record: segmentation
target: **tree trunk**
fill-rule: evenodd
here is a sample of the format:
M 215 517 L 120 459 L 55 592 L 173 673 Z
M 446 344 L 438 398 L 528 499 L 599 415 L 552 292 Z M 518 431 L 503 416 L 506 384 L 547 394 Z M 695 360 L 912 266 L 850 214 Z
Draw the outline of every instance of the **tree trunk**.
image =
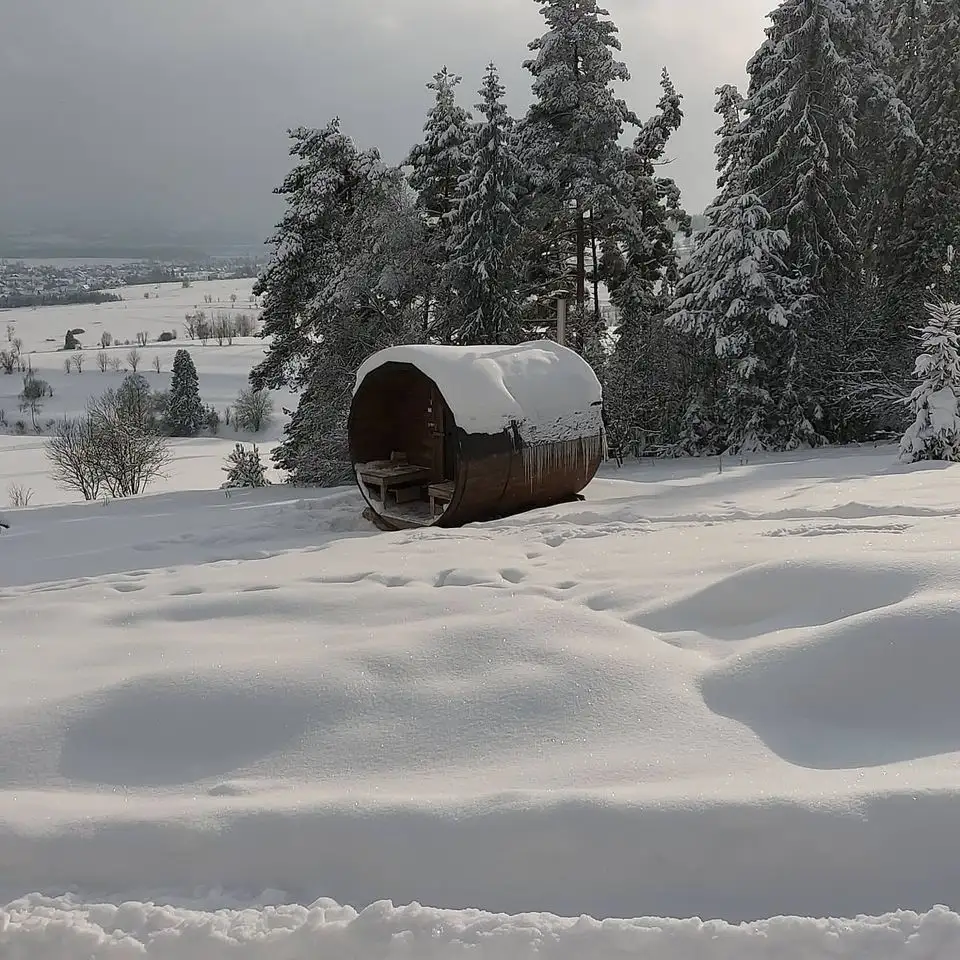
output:
M 593 308 L 593 334 L 599 337 L 602 324 L 599 291 L 598 247 L 593 212 L 591 210 L 590 225 L 590 234 L 592 257 L 592 268 Z
M 583 352 L 586 340 L 586 315 L 585 311 L 586 295 L 586 266 L 585 262 L 586 250 L 586 230 L 583 212 L 578 200 L 576 216 L 576 242 L 577 252 L 576 287 L 576 297 L 579 344 L 580 353 Z

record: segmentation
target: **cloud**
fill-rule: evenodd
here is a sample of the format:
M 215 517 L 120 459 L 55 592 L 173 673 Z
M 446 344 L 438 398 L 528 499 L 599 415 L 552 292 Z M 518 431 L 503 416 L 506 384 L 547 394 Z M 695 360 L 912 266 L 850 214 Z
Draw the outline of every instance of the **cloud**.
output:
M 535 0 L 239 0 L 165 0 L 161 3 L 132 3 L 128 0 L 0 0 L 0 128 L 3 132 L 3 162 L 0 166 L 0 218 L 54 225 L 89 221 L 219 230 L 263 237 L 276 217 L 277 202 L 270 192 L 288 170 L 286 128 L 299 124 L 320 125 L 336 114 L 361 143 L 377 143 L 390 161 L 398 161 L 418 135 L 431 96 L 423 85 L 444 64 L 464 76 L 464 103 L 473 104 L 485 63 L 494 59 L 502 69 L 512 109 L 521 113 L 529 101 L 529 77 L 521 67 L 529 41 L 543 29 Z M 634 77 L 624 94 L 642 116 L 655 108 L 660 68 L 667 65 L 685 99 L 686 124 L 671 146 L 673 168 L 692 209 L 701 209 L 713 193 L 713 89 L 722 82 L 742 82 L 745 62 L 760 41 L 769 0 L 608 0 L 611 16 L 620 27 L 624 58 Z

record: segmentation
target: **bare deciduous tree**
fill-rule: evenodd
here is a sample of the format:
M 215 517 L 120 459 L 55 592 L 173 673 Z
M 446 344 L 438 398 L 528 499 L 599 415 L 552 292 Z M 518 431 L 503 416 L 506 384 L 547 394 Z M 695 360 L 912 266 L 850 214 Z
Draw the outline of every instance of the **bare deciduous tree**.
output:
M 70 358 L 77 373 L 82 373 L 82 370 L 85 356 L 82 352 L 78 351 L 73 354 L 74 355 Z
M 155 354 L 153 358 L 152 365 L 154 370 L 158 375 L 161 371 L 161 360 L 159 354 Z
M 47 445 L 46 453 L 53 467 L 53 479 L 62 486 L 80 492 L 86 500 L 95 500 L 104 487 L 112 497 L 128 497 L 141 493 L 149 483 L 161 476 L 170 456 L 169 442 L 152 427 L 149 408 L 150 393 L 143 376 L 131 375 L 118 390 L 108 390 L 101 396 L 90 401 L 84 417 L 59 421 Z
M 234 331 L 236 336 L 247 337 L 254 335 L 256 331 L 256 322 L 249 314 L 241 312 L 234 315 L 233 322 Z
M 149 397 L 149 388 L 145 394 L 135 385 L 128 389 L 126 383 L 117 391 L 110 391 L 88 405 L 87 417 L 93 423 L 93 431 L 98 441 L 98 453 L 103 482 L 113 497 L 129 497 L 141 493 L 149 483 L 163 475 L 163 469 L 170 460 L 169 441 L 148 424 L 146 403 Z
M 56 425 L 46 444 L 45 453 L 52 466 L 51 477 L 60 487 L 80 493 L 87 501 L 97 500 L 103 481 L 103 476 L 92 422 L 89 417 L 61 419 Z
M 146 346 L 149 341 L 149 335 L 147 331 L 139 331 L 136 336 L 136 341 L 139 346 Z
M 98 367 L 101 373 L 105 373 L 109 369 L 110 361 L 110 356 L 106 351 L 102 350 L 96 354 L 96 359 Z
M 238 395 L 234 405 L 233 420 L 236 429 L 256 433 L 268 426 L 272 418 L 273 408 L 273 401 L 268 391 L 245 388 Z
M 126 357 L 129 368 L 132 372 L 136 373 L 142 357 L 142 355 L 138 349 L 134 348 L 128 352 Z

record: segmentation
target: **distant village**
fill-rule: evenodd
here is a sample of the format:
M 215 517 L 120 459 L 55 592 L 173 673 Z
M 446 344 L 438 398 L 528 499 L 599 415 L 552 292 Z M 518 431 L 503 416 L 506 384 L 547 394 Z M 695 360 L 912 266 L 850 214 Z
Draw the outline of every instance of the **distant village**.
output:
M 99 303 L 122 299 L 119 288 L 137 285 L 176 282 L 187 284 L 196 281 L 249 278 L 258 275 L 261 263 L 249 258 L 220 258 L 200 263 L 179 262 L 83 260 L 67 261 L 21 261 L 0 259 L 0 310 L 5 309 L 81 303 Z

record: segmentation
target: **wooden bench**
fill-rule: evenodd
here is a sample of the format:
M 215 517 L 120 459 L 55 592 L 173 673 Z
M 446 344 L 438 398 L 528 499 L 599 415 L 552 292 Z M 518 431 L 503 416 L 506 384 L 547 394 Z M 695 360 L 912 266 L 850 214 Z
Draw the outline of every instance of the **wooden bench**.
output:
M 443 482 L 428 484 L 428 496 L 431 516 L 436 516 L 438 512 L 437 507 L 438 504 L 448 505 L 451 501 L 456 487 L 452 481 L 445 481 Z
M 419 498 L 419 488 L 427 484 L 431 472 L 428 468 L 406 463 L 394 464 L 388 463 L 364 466 L 358 469 L 358 475 L 364 484 L 379 491 L 379 501 L 385 504 L 388 492 L 394 492 L 399 502 L 404 502 L 399 498 L 405 495 L 400 492 L 417 487 L 416 495 L 406 496 L 406 500 Z

